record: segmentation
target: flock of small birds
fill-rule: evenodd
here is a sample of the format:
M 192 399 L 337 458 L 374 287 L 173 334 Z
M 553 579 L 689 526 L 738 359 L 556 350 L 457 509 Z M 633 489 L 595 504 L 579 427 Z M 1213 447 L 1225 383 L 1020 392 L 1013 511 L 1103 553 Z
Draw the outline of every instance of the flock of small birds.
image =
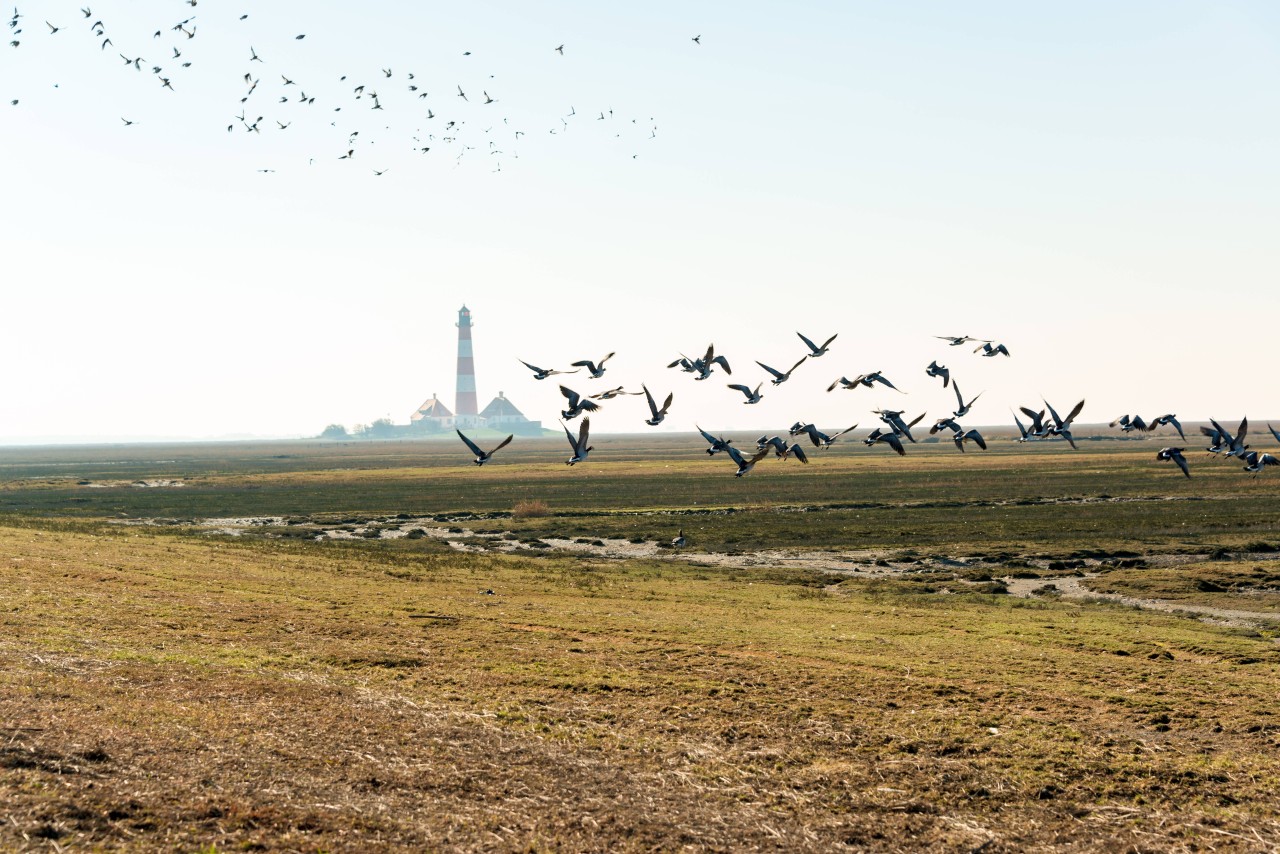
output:
M 364 161 L 380 156 L 383 149 L 374 149 L 382 132 L 391 132 L 391 145 L 405 147 L 416 156 L 451 156 L 458 165 L 466 158 L 481 158 L 498 173 L 506 159 L 519 159 L 522 142 L 529 132 L 560 137 L 583 123 L 600 124 L 615 140 L 627 143 L 631 159 L 639 158 L 639 143 L 659 137 L 654 117 L 625 117 L 607 105 L 579 112 L 567 97 L 567 112 L 526 124 L 508 114 L 494 74 L 484 74 L 482 59 L 466 49 L 458 54 L 478 66 L 471 79 L 483 74 L 486 82 L 477 88 L 452 81 L 428 80 L 390 64 L 361 74 L 333 74 L 321 80 L 307 80 L 276 63 L 267 43 L 262 51 L 247 39 L 238 49 L 244 72 L 236 81 L 227 80 L 239 98 L 224 119 L 227 134 L 285 133 L 302 117 L 314 120 L 316 111 L 330 111 L 328 148 L 308 151 L 306 161 L 309 166 L 323 160 Z M 180 0 L 183 19 L 163 23 L 150 34 L 109 32 L 107 23 L 89 7 L 79 7 L 76 22 L 44 20 L 45 37 L 69 38 L 83 29 L 87 46 L 107 58 L 109 46 L 127 70 L 140 74 L 148 72 L 159 88 L 178 93 L 183 87 L 183 74 L 201 57 L 196 6 L 200 0 Z M 28 32 L 27 16 L 16 6 L 8 22 L 10 49 L 26 49 L 34 35 Z M 568 61 L 564 43 L 546 46 L 548 61 Z M 384 175 L 390 168 L 375 162 L 368 167 L 375 178 Z M 140 123 L 121 115 L 122 127 L 131 128 Z M 701 45 L 701 34 L 689 39 L 695 47 Z M 275 173 L 278 168 L 258 168 L 259 173 Z M 300 32 L 291 39 L 302 42 L 308 35 Z M 307 137 L 306 146 L 320 145 L 318 140 Z M 389 123 L 394 113 L 398 122 L 395 132 Z M 239 14 L 239 23 L 249 20 L 250 14 Z
M 706 452 L 710 457 L 723 452 L 735 465 L 735 477 L 745 476 L 771 454 L 779 460 L 795 459 L 805 465 L 810 461 L 800 437 L 807 435 L 811 449 L 825 450 L 858 428 L 857 424 L 829 434 L 810 423 L 797 420 L 786 432 L 788 437 L 763 435 L 756 440 L 754 450 L 746 453 L 733 446 L 732 441 L 695 426 L 708 445 Z M 936 419 L 927 432 L 950 438 L 961 453 L 971 444 L 985 451 L 988 443 L 979 431 L 961 424 L 983 392 L 966 397 L 949 368 L 933 360 L 925 369 L 925 375 L 938 380 L 955 395 L 955 409 L 947 416 Z M 1086 404 L 1083 398 L 1063 415 L 1046 400 L 1040 408 L 1022 406 L 1011 412 L 1021 443 L 1060 439 L 1077 450 L 1072 426 Z M 560 415 L 565 423 L 602 408 L 599 402 L 626 395 L 644 395 L 650 416 L 643 422 L 653 427 L 663 422 L 673 405 L 674 393 L 668 393 L 660 406 L 646 383 L 637 391 L 628 391 L 621 386 L 587 396 L 563 384 L 558 387 L 567 404 Z M 1214 420 L 1200 431 L 1210 439 L 1209 454 L 1244 461 L 1244 470 L 1257 476 L 1267 466 L 1280 464 L 1274 455 L 1249 450 L 1245 440 L 1249 426 L 1244 418 L 1233 435 Z M 882 408 L 873 410 L 881 423 L 860 441 L 868 447 L 884 445 L 900 456 L 906 456 L 908 445 L 918 442 L 911 430 L 927 416 L 924 412 L 907 421 L 905 410 Z M 706 381 L 721 369 L 727 377 L 734 373 L 726 356 L 716 353 L 713 343 L 697 358 L 682 353 L 666 366 L 694 376 L 694 381 Z M 796 333 L 808 351 L 785 371 L 755 360 L 775 388 L 788 381 L 801 366 L 828 353 L 838 335 L 832 334 L 821 345 L 800 332 Z M 610 352 L 598 361 L 582 360 L 571 363 L 568 370 L 541 367 L 520 359 L 536 381 L 585 371 L 589 381 L 604 378 L 607 362 L 617 354 Z M 1136 431 L 1147 433 L 1168 426 L 1187 440 L 1176 414 L 1167 413 L 1147 421 L 1138 416 L 1124 415 L 1109 424 L 1125 433 Z M 906 394 L 879 370 L 849 378 L 844 375 L 827 385 L 827 392 L 879 387 Z M 955 347 L 978 343 L 973 352 L 987 358 L 1011 357 L 1006 344 L 964 336 L 935 336 Z M 590 416 L 585 416 L 576 435 L 562 423 L 573 454 L 565 464 L 569 466 L 585 461 L 593 447 L 589 444 Z M 763 400 L 763 379 L 755 385 L 726 382 L 728 388 L 743 395 L 743 405 L 753 405 Z M 1186 477 L 1192 476 L 1182 447 L 1169 447 L 1159 450 L 1156 460 L 1174 462 Z M 474 454 L 476 466 L 490 461 L 494 453 L 513 441 L 511 434 L 493 450 L 483 451 L 459 430 L 458 434 Z M 1268 425 L 1272 437 L 1280 443 L 1280 433 Z M 1028 419 L 1024 424 L 1018 412 Z

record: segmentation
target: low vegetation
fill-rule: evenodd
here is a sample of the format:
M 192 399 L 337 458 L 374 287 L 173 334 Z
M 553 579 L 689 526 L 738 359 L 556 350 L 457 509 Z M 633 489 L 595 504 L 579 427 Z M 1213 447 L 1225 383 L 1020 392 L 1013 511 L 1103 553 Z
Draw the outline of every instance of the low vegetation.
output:
M 1015 476 L 1004 453 L 883 460 L 853 453 L 733 480 L 714 460 L 593 462 L 594 470 L 456 467 L 388 444 L 386 458 L 347 465 L 336 442 L 277 461 L 265 452 L 205 461 L 193 448 L 181 462 L 0 460 L 0 849 L 257 850 L 527 850 L 1271 850 L 1280 845 L 1280 716 L 1274 701 L 1280 662 L 1276 620 L 1228 623 L 1049 594 L 1025 598 L 1002 592 L 1018 578 L 1185 604 L 1246 601 L 1263 616 L 1274 611 L 1275 488 L 1208 467 L 1196 492 L 1125 447 L 1066 459 L 1047 448 L 1034 480 Z M 713 565 L 712 553 L 798 547 L 876 550 L 884 577 L 852 577 L 795 564 Z M 548 548 L 545 541 L 666 541 L 682 526 L 691 542 L 685 552 L 618 560 Z M 271 515 L 251 536 L 229 536 L 196 520 Z M 182 489 L 76 485 L 114 469 L 117 480 L 183 480 Z M 424 534 L 383 538 L 381 531 L 424 524 L 457 528 L 458 546 Z M 519 501 L 547 501 L 549 515 L 515 518 Z M 495 554 L 489 544 L 519 540 L 519 554 Z M 327 526 L 347 529 L 350 539 L 315 539 Z M 1070 468 L 1087 460 L 1093 481 Z M 468 483 L 479 508 L 460 501 Z

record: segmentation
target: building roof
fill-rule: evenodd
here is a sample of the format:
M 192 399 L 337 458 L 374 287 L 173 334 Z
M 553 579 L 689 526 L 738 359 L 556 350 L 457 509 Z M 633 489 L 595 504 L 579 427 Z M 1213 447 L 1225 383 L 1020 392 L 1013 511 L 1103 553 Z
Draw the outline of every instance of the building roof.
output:
M 484 418 L 509 417 L 524 418 L 523 414 L 506 398 L 502 392 L 499 392 L 498 396 L 489 403 L 480 414 Z
M 425 418 L 444 418 L 453 417 L 453 414 L 437 396 L 433 393 L 433 397 L 425 402 L 411 417 L 411 422 L 415 422 Z

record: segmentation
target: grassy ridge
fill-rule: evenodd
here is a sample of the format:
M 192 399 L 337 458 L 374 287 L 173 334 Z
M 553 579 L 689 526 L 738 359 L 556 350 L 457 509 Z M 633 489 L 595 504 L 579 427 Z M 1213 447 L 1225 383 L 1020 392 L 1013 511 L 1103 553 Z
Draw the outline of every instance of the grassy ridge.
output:
M 856 848 L 1133 846 L 1146 849 L 1280 839 L 1273 794 L 1280 779 L 1274 699 L 1277 647 L 1259 634 L 1126 610 L 977 596 L 885 596 L 873 587 L 796 572 L 693 569 L 661 563 L 403 553 L 366 545 L 210 541 L 127 529 L 91 534 L 39 525 L 0 528 L 6 598 L 0 618 L 0 731 L 0 845 L 31 839 L 161 849 L 436 847 L 627 849 L 714 847 Z

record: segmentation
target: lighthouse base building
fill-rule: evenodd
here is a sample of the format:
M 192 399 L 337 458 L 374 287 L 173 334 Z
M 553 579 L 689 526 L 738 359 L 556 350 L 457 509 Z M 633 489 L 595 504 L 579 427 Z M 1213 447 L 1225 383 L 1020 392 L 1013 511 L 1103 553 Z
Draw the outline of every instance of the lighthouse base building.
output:
M 410 430 L 415 433 L 430 433 L 480 427 L 522 435 L 537 436 L 542 432 L 541 422 L 528 419 L 500 392 L 478 415 L 455 415 L 435 394 L 410 416 Z

